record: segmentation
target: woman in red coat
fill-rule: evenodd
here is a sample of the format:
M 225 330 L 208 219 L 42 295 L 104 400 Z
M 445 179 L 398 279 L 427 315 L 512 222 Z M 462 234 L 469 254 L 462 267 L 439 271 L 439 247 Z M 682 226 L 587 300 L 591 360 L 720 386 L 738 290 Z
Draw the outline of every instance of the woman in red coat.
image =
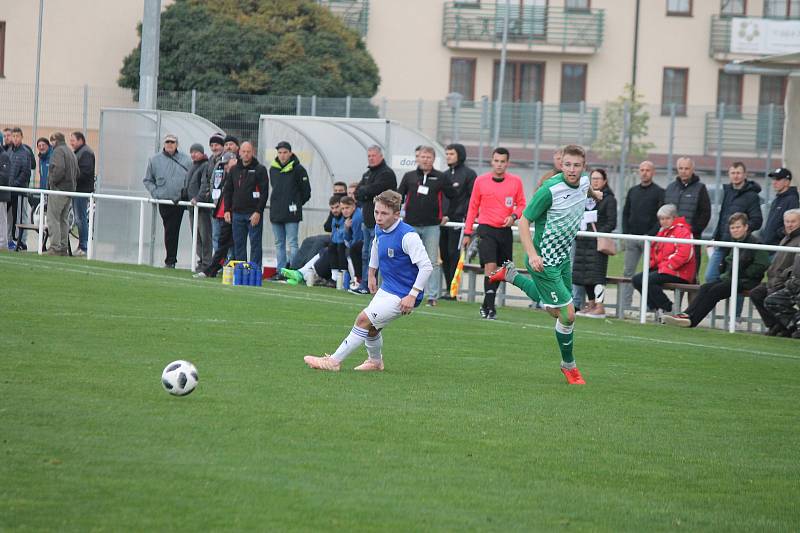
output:
M 676 243 L 656 242 L 651 245 L 649 280 L 647 299 L 647 309 L 655 311 L 658 317 L 664 310 L 669 314 L 672 310 L 672 302 L 667 298 L 661 286 L 666 283 L 691 283 L 694 278 L 696 265 L 693 246 L 687 243 Z M 657 215 L 661 228 L 656 237 L 692 239 L 692 231 L 690 226 L 683 217 L 677 216 L 677 207 L 672 204 L 665 204 L 658 210 Z M 643 273 L 641 272 L 632 277 L 632 284 L 641 294 Z

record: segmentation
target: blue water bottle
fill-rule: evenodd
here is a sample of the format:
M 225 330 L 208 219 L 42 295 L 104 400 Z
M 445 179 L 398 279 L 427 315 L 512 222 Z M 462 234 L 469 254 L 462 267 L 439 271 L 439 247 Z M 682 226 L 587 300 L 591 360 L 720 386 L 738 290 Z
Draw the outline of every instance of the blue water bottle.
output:
M 234 273 L 233 286 L 243 285 L 243 277 L 244 273 L 243 264 L 239 263 L 234 266 Z

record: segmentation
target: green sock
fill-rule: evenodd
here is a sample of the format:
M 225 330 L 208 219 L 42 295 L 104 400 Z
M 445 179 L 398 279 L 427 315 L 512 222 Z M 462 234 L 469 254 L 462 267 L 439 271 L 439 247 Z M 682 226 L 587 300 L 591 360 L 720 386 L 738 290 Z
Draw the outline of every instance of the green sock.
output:
M 575 362 L 573 354 L 573 335 L 574 325 L 572 324 L 566 326 L 562 324 L 560 320 L 557 320 L 555 327 L 555 334 L 561 354 L 562 362 L 562 366 L 565 368 L 575 368 Z
M 517 275 L 513 281 L 513 285 L 521 289 L 529 298 L 535 302 L 537 302 L 541 300 L 536 283 L 531 279 L 527 277 L 521 275 Z

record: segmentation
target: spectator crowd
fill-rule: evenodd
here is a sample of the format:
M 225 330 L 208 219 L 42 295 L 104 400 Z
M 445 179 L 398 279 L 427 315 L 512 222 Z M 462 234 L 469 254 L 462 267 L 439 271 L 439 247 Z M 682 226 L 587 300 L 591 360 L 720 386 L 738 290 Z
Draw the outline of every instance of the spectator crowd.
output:
M 397 191 L 402 197 L 401 217 L 418 233 L 433 267 L 425 292 L 428 306 L 435 307 L 440 299 L 451 299 L 450 289 L 462 252 L 476 252 L 484 275 L 481 317 L 493 320 L 497 315 L 495 299 L 500 283 L 488 279 L 495 270 L 514 255 L 512 229 L 526 205 L 522 179 L 508 171 L 511 155 L 504 147 L 493 150 L 490 171 L 480 176 L 468 166 L 465 146 L 455 143 L 445 147 L 446 169 L 435 169 L 435 148 L 421 145 L 415 150 L 416 168 L 399 177 L 385 162 L 381 146 L 369 146 L 366 155 L 366 170 L 358 181 L 334 183 L 329 200 L 329 215 L 319 234 L 298 243 L 304 208 L 312 196 L 309 174 L 287 140 L 277 143 L 273 161 L 258 161 L 253 143 L 219 133 L 210 136 L 208 156 L 203 145 L 194 144 L 184 153 L 175 135 L 165 135 L 161 151 L 150 157 L 142 182 L 153 199 L 163 200 L 158 207 L 164 233 L 165 267 L 175 268 L 185 204 L 210 203 L 215 207 L 197 211 L 196 277 L 215 277 L 229 260 L 248 261 L 262 268 L 263 216 L 267 206 L 277 258 L 276 270 L 269 279 L 293 284 L 324 285 L 368 295 L 367 275 L 372 241 L 375 237 L 374 198 L 387 190 Z M 656 322 L 695 328 L 721 301 L 731 297 L 733 280 L 737 280 L 737 317 L 747 294 L 760 314 L 769 335 L 800 338 L 800 254 L 741 248 L 735 274 L 732 249 L 723 245 L 705 248 L 687 243 L 653 242 L 650 249 L 645 301 Z M 769 173 L 775 195 L 766 217 L 762 216 L 761 186 L 749 178 L 744 163 L 735 161 L 728 169 L 728 183 L 723 187 L 716 227 L 707 228 L 712 217 L 710 193 L 687 156 L 677 159 L 677 175 L 664 189 L 654 182 L 656 167 L 650 160 L 639 164 L 639 182 L 626 192 L 621 217 L 623 234 L 699 240 L 708 228 L 712 241 L 800 247 L 800 205 L 790 169 L 780 167 Z M 6 128 L 0 148 L 0 185 L 89 193 L 95 190 L 95 157 L 82 132 L 72 132 L 68 138 L 60 132 L 36 140 L 35 150 L 25 144 L 21 128 Z M 49 194 L 41 207 L 38 196 L 0 190 L 0 245 L 4 250 L 26 250 L 25 233 L 34 213 L 47 213 L 47 254 L 85 256 L 88 242 L 88 199 Z M 615 242 L 604 238 L 578 237 L 572 251 L 573 298 L 580 317 L 606 318 L 605 301 L 609 256 L 617 254 Z M 601 201 L 587 196 L 582 230 L 611 234 L 617 227 L 618 200 L 603 168 L 590 170 L 591 190 L 603 193 Z M 644 241 L 624 240 L 624 272 L 619 284 L 618 304 L 629 309 L 634 291 L 644 291 L 644 272 L 637 271 L 644 254 Z M 685 310 L 664 291 L 679 284 L 692 295 Z M 561 172 L 561 151 L 554 152 L 552 169 L 540 178 L 539 185 Z M 70 212 L 77 228 L 77 248 L 70 249 Z M 708 262 L 700 284 L 704 253 Z M 188 209 L 190 223 L 194 225 L 194 209 Z M 448 225 L 449 221 L 464 224 L 463 228 Z

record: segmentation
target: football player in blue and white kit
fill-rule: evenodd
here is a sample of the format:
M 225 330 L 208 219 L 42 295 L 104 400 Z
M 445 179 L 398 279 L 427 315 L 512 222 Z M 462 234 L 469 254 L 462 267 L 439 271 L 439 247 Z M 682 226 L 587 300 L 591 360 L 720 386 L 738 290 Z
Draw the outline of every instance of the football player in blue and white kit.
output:
M 376 234 L 372 244 L 368 277 L 368 286 L 373 298 L 367 307 L 358 315 L 351 331 L 333 354 L 321 357 L 310 355 L 304 357 L 305 363 L 311 368 L 330 371 L 339 371 L 342 361 L 364 343 L 369 356 L 362 364 L 356 367 L 356 371 L 382 371 L 384 367 L 382 356 L 383 341 L 380 330 L 400 316 L 410 314 L 423 300 L 423 290 L 433 268 L 421 239 L 411 226 L 400 220 L 401 195 L 394 191 L 388 190 L 375 197 Z M 377 274 L 379 270 L 382 277 L 381 287 L 377 287 Z

